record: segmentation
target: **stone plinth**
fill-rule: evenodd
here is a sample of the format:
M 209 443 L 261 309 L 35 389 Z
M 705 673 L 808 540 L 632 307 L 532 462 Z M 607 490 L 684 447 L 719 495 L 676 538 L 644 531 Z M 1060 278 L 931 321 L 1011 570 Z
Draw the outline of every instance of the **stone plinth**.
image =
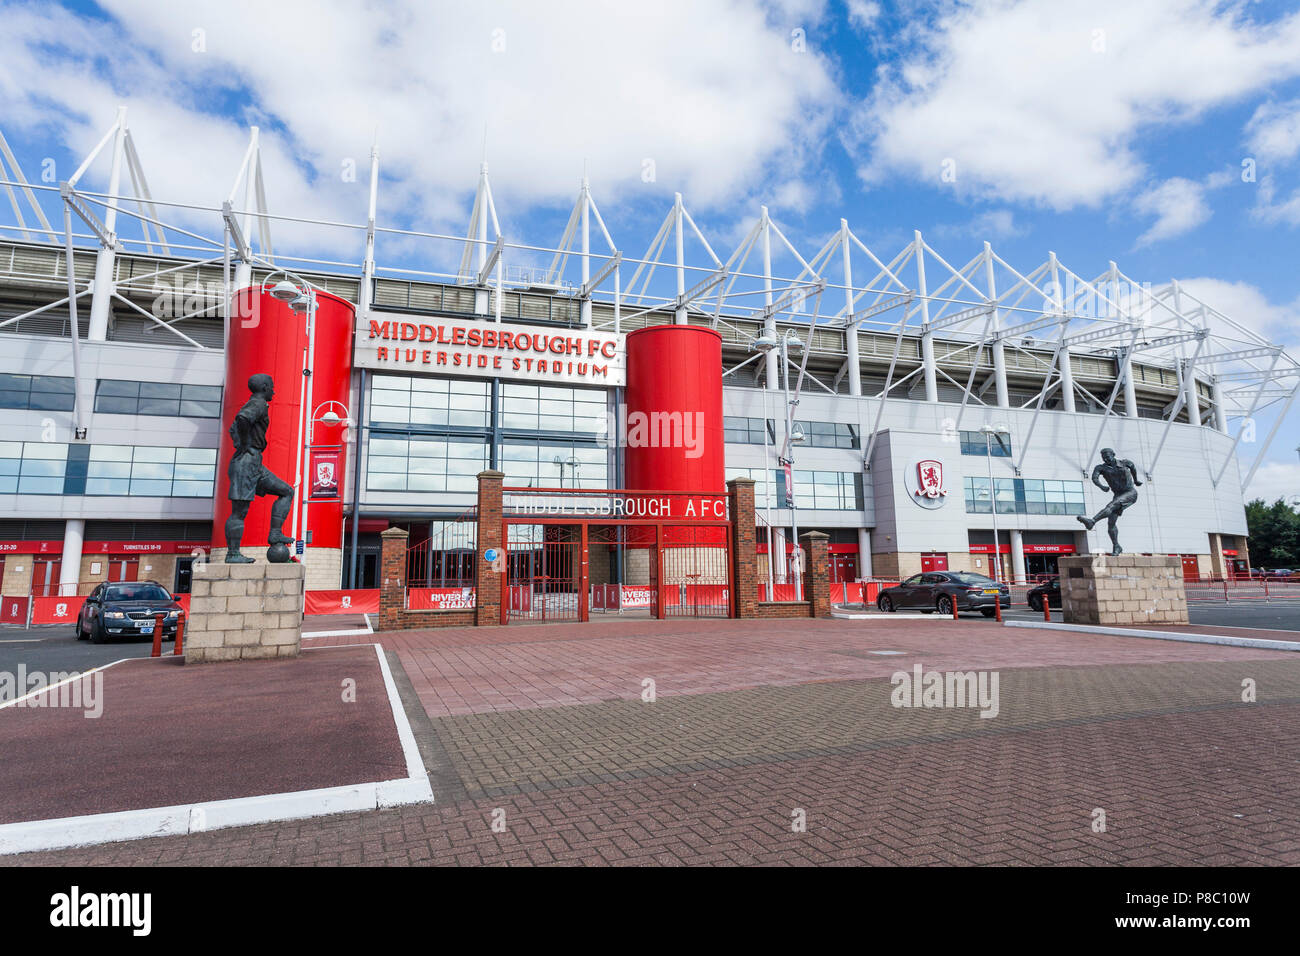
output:
M 291 657 L 299 656 L 301 645 L 301 629 L 304 601 L 304 566 L 297 563 L 271 564 L 260 561 L 253 564 L 196 563 L 194 567 L 190 613 L 187 618 L 183 642 L 186 663 Z
M 1111 555 L 1098 554 L 1061 557 L 1058 561 L 1064 623 L 1115 625 L 1142 624 L 1185 624 L 1189 622 L 1181 562 L 1177 557 L 1135 555 L 1131 554 Z

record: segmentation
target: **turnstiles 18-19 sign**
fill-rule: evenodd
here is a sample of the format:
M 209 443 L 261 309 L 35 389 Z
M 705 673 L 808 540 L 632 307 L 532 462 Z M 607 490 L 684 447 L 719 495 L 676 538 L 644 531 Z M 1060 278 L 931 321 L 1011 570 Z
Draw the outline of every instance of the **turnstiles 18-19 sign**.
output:
M 625 335 L 588 329 L 570 329 L 445 318 L 419 318 L 406 315 L 373 311 L 358 316 L 355 345 L 354 366 L 380 371 L 421 372 L 477 377 L 495 377 L 535 382 L 619 386 L 626 385 Z

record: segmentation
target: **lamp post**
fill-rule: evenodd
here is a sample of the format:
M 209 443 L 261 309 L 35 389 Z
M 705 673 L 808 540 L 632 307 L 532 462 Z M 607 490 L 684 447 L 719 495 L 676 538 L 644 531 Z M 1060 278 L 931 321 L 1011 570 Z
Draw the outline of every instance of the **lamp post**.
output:
M 986 424 L 980 428 L 986 438 L 986 454 L 988 466 L 988 474 L 990 486 L 990 499 L 993 524 L 993 556 L 990 563 L 994 582 L 999 582 L 1001 577 L 1000 558 L 1000 535 L 998 526 L 997 511 L 996 489 L 993 476 L 991 446 L 992 440 L 994 435 L 1007 431 L 1006 426 L 991 426 Z
M 304 492 L 304 462 L 310 427 L 314 360 L 316 300 L 315 291 L 308 282 L 295 274 L 282 269 L 267 275 L 260 289 L 287 305 L 294 314 L 305 314 L 308 342 L 304 359 L 300 396 L 295 476 L 295 490 L 301 503 L 302 535 L 299 535 L 299 514 L 295 508 L 291 530 L 295 541 L 302 540 L 304 544 L 303 563 L 306 557 L 307 496 Z M 278 282 L 271 283 L 276 276 L 284 276 Z
M 780 352 L 784 395 L 786 404 L 785 425 L 785 439 L 782 453 L 778 459 L 779 463 L 790 468 L 790 481 L 787 487 L 787 507 L 791 510 L 792 556 L 797 556 L 797 569 L 794 574 L 796 600 L 802 600 L 802 569 L 803 561 L 798 542 L 798 527 L 793 494 L 793 444 L 803 441 L 802 431 L 793 424 L 793 411 L 798 399 L 791 399 L 789 378 L 788 355 L 790 347 L 802 348 L 803 344 L 791 329 L 787 329 L 785 335 L 778 339 L 766 332 L 752 343 L 751 347 L 765 353 L 769 352 L 774 348 L 779 348 Z M 769 573 L 772 561 L 772 548 L 769 542 Z M 770 526 L 770 505 L 768 521 Z
M 773 497 L 772 488 L 772 478 L 767 450 L 769 437 L 767 424 L 770 417 L 770 382 L 765 382 L 764 394 L 763 443 L 765 451 L 764 480 L 765 513 L 768 560 L 767 576 L 768 580 L 767 598 L 772 601 L 775 581 L 774 568 L 775 555 L 772 522 Z M 775 337 L 765 333 L 750 343 L 750 349 L 767 355 L 778 344 Z
M 339 402 L 331 400 L 321 404 L 311 415 L 307 433 L 305 450 L 306 456 L 304 490 L 302 501 L 302 527 L 304 543 L 307 536 L 309 515 L 308 508 L 314 476 L 310 474 L 311 468 L 310 452 L 316 447 L 314 439 L 314 426 L 319 423 L 332 427 L 341 425 L 346 428 L 354 424 L 346 406 Z M 341 484 L 341 479 L 336 474 L 336 480 Z M 354 515 L 354 521 L 359 521 L 359 516 Z M 342 490 L 340 486 L 339 493 L 341 500 Z M 306 554 L 304 544 L 304 559 Z

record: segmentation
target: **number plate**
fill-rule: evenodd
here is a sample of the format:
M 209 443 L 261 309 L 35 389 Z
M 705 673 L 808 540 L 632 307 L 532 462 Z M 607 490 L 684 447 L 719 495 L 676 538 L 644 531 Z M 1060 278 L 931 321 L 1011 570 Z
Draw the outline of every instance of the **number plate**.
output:
M 155 625 L 151 623 L 152 624 L 142 625 L 141 626 L 140 630 L 142 634 L 147 635 L 152 635 L 154 631 Z
M 987 595 L 994 595 L 999 593 L 998 589 L 984 589 L 983 593 Z

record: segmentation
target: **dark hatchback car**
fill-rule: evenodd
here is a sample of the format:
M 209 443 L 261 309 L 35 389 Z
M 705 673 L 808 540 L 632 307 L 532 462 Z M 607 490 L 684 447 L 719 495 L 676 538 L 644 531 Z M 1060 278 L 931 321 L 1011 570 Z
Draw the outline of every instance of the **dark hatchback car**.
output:
M 1008 587 L 982 575 L 967 572 L 943 571 L 917 574 L 881 592 L 876 600 L 880 611 L 890 612 L 910 609 L 928 613 L 953 614 L 954 601 L 958 610 L 978 610 L 986 617 L 995 616 L 997 602 L 1003 607 L 1010 607 L 1011 601 Z
M 1030 590 L 1027 594 L 1027 604 L 1032 610 L 1041 612 L 1043 608 L 1043 602 L 1046 598 L 1049 607 L 1061 608 L 1061 596 L 1059 578 L 1054 578 Z
M 97 645 L 115 637 L 152 637 L 154 633 L 156 614 L 162 612 L 164 616 L 163 638 L 173 639 L 182 607 L 162 585 L 150 581 L 101 583 L 87 598 L 77 619 L 77 639 L 89 639 Z

